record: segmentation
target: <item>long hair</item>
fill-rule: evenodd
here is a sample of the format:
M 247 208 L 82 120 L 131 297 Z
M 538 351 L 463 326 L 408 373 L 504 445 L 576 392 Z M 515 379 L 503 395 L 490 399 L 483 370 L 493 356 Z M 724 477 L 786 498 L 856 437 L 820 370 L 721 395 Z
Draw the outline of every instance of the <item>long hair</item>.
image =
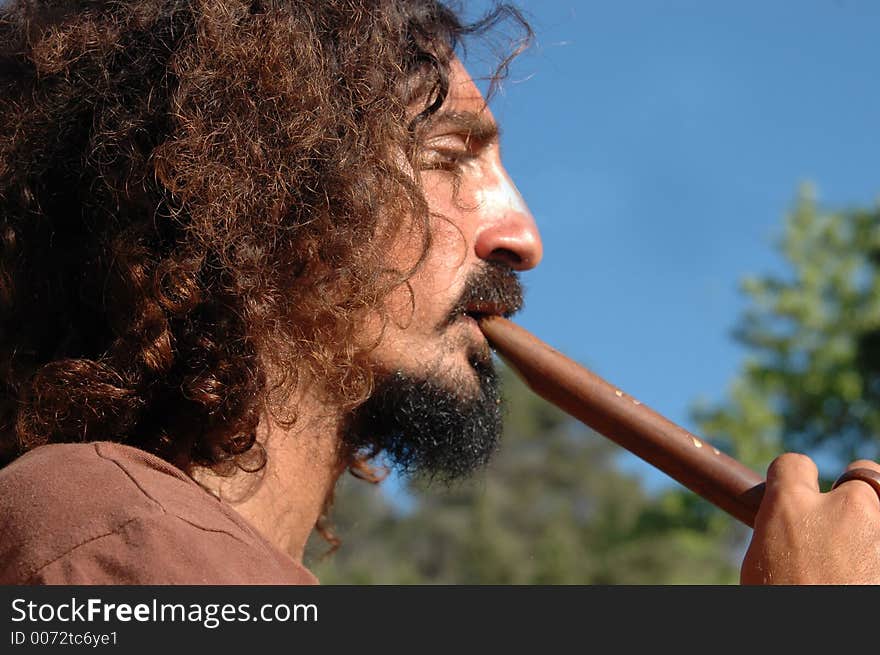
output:
M 110 439 L 145 449 L 189 472 L 195 464 L 219 471 L 262 467 L 265 455 L 254 434 L 267 411 L 288 424 L 297 418 L 287 400 L 303 380 L 320 380 L 326 400 L 352 409 L 368 396 L 374 383 L 356 332 L 359 319 L 414 272 L 430 247 L 429 212 L 415 174 L 400 163 L 402 154 L 416 171 L 420 133 L 447 95 L 449 64 L 461 39 L 511 15 L 528 30 L 517 11 L 502 6 L 474 25 L 463 25 L 456 12 L 432 0 L 12 0 L 0 15 L 0 466 L 40 444 Z M 393 269 L 383 258 L 391 238 L 408 230 L 421 242 L 422 258 L 407 270 Z M 363 470 L 352 454 L 353 471 Z

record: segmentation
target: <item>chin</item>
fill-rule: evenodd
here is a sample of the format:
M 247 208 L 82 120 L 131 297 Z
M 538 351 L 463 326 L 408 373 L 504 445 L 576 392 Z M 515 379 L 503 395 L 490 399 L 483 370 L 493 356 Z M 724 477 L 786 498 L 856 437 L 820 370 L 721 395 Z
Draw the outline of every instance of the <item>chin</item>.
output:
M 405 475 L 450 481 L 464 477 L 486 465 L 497 448 L 502 430 L 501 402 L 497 377 L 491 358 L 482 352 L 474 352 L 466 361 L 465 372 L 455 374 L 443 374 L 436 370 L 429 374 L 416 374 L 401 371 L 378 376 L 373 395 L 352 414 L 345 440 L 350 447 L 383 453 L 395 469 Z

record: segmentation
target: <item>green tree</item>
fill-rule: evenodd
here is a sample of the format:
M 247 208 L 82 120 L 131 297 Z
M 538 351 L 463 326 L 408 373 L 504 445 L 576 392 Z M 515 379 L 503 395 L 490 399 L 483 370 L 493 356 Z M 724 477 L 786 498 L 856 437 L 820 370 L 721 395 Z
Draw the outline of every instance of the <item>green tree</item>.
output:
M 750 353 L 725 400 L 715 406 L 703 405 L 694 410 L 703 434 L 714 441 L 726 443 L 744 462 L 764 468 L 774 456 L 784 451 L 806 452 L 835 466 L 860 456 L 876 459 L 880 448 L 880 307 L 880 208 L 824 211 L 818 207 L 811 189 L 804 187 L 787 219 L 779 247 L 787 269 L 785 274 L 749 278 L 742 285 L 750 303 L 734 335 Z

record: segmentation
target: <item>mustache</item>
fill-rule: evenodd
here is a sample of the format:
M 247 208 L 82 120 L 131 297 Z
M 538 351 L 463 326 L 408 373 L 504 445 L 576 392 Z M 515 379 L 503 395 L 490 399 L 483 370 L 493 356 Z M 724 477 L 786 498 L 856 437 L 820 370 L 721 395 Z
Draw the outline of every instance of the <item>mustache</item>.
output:
M 448 326 L 464 314 L 497 314 L 508 318 L 522 309 L 524 302 L 524 289 L 516 271 L 503 263 L 489 262 L 472 272 L 466 281 L 461 295 L 449 313 L 443 327 Z

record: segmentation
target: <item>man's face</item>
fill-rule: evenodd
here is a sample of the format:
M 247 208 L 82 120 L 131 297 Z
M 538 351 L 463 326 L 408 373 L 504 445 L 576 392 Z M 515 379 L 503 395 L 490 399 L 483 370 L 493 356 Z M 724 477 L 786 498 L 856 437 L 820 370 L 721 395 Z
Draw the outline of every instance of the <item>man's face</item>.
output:
M 377 391 L 356 419 L 358 432 L 374 433 L 357 435 L 362 443 L 376 442 L 405 469 L 455 478 L 484 463 L 496 443 L 500 429 L 499 401 L 489 348 L 475 317 L 484 314 L 509 314 L 519 310 L 522 300 L 516 272 L 534 268 L 542 257 L 542 245 L 535 222 L 501 163 L 497 127 L 483 97 L 460 62 L 454 61 L 451 68 L 449 93 L 440 111 L 433 118 L 423 151 L 422 185 L 431 213 L 432 245 L 425 260 L 410 281 L 409 287 L 400 287 L 385 304 L 390 317 L 381 341 L 371 356 L 377 372 Z M 388 256 L 404 267 L 416 260 L 420 247 L 402 237 Z
M 476 379 L 469 360 L 475 349 L 487 352 L 487 344 L 474 319 L 463 313 L 449 323 L 450 314 L 467 290 L 467 280 L 491 265 L 515 271 L 528 270 L 537 265 L 542 255 L 542 245 L 535 221 L 501 163 L 496 123 L 480 92 L 460 62 L 455 60 L 451 69 L 449 95 L 435 118 L 427 139 L 422 176 L 423 187 L 432 214 L 433 244 L 427 259 L 410 281 L 413 297 L 402 286 L 389 301 L 393 319 L 379 348 L 373 353 L 375 362 L 383 369 L 414 372 L 435 370 L 473 389 Z M 484 305 L 474 299 L 467 311 L 475 314 L 512 312 L 520 308 L 496 304 L 489 298 Z M 398 256 L 412 261 L 413 253 L 402 252 Z

